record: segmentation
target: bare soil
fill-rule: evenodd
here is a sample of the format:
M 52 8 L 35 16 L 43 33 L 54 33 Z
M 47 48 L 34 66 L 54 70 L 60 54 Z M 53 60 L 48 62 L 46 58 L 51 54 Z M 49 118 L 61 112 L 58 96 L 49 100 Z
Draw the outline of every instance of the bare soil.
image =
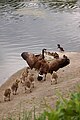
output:
M 70 64 L 67 66 L 58 70 L 57 72 L 58 76 L 58 83 L 56 84 L 51 85 L 50 79 L 51 75 L 49 74 L 47 74 L 47 80 L 41 82 L 37 81 L 37 78 L 38 72 L 33 69 L 34 70 L 30 70 L 30 72 L 34 73 L 35 83 L 35 88 L 33 88 L 32 93 L 25 93 L 24 87 L 20 84 L 19 83 L 19 88 L 16 96 L 11 94 L 11 101 L 5 102 L 4 102 L 3 98 L 4 90 L 7 88 L 11 87 L 11 86 L 17 77 L 19 79 L 21 75 L 21 74 L 26 67 L 14 74 L 7 80 L 6 81 L 0 88 L 0 120 L 2 120 L 3 117 L 10 116 L 19 116 L 19 113 L 23 111 L 24 110 L 28 111 L 34 108 L 35 105 L 36 113 L 38 114 L 44 110 L 45 108 L 45 102 L 51 106 L 51 107 L 55 108 L 56 102 L 58 98 L 59 100 L 57 93 L 60 92 L 64 97 L 68 98 L 71 92 L 72 92 L 76 91 L 77 87 L 80 83 L 80 53 L 74 52 L 63 52 L 65 53 L 60 53 L 59 52 L 60 56 L 64 54 L 68 56 L 70 60 Z M 24 65 L 26 66 L 26 64 Z

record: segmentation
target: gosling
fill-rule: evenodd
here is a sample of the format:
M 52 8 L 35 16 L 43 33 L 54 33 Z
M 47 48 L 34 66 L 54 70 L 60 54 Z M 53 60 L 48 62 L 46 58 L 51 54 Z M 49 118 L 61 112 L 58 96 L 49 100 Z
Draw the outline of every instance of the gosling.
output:
M 29 71 L 28 72 L 28 68 L 25 68 L 27 69 L 23 71 L 21 75 L 21 79 L 20 77 L 21 81 L 22 85 L 23 84 L 25 80 L 25 79 L 28 75 Z
M 25 77 L 24 86 L 25 90 L 25 94 L 28 89 L 31 93 L 32 92 L 32 88 L 34 88 L 35 80 L 34 82 L 34 78 L 33 75 L 35 74 L 32 74 L 28 75 L 28 77 Z
M 4 93 L 4 101 L 10 101 L 11 89 L 9 88 L 5 90 Z
M 18 87 L 18 85 L 20 81 L 17 79 L 16 80 L 12 85 L 11 87 L 13 95 L 16 95 Z
M 53 83 L 57 84 L 57 82 L 58 76 L 56 72 L 55 71 L 52 75 L 51 81 L 51 85 L 53 85 Z
M 34 87 L 35 81 L 33 75 L 34 77 L 34 74 L 30 74 L 32 75 L 29 75 L 29 81 L 31 82 L 33 89 Z
M 24 83 L 25 93 L 26 93 L 28 89 L 30 93 L 31 91 L 32 93 L 32 87 L 33 87 L 30 81 L 28 80 L 27 79 Z
M 55 52 L 54 55 L 53 53 L 54 58 L 59 59 L 59 54 Z

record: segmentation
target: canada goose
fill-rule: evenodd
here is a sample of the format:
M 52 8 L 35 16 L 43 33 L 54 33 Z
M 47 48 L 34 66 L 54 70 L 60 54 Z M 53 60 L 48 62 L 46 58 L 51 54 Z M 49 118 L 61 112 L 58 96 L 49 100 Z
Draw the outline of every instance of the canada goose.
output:
M 65 50 L 59 45 L 61 44 L 57 44 L 58 48 L 61 52 Z

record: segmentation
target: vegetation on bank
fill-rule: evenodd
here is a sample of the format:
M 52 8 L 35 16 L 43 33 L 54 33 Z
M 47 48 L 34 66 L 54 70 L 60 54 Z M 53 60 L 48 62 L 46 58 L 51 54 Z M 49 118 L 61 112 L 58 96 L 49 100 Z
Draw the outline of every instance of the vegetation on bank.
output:
M 24 113 L 20 113 L 18 117 L 18 120 L 80 120 L 80 91 L 77 92 L 73 93 L 71 93 L 70 98 L 66 99 L 68 98 L 64 98 L 60 95 L 59 94 L 60 99 L 56 102 L 56 108 L 55 110 L 46 104 L 46 101 L 45 104 L 46 108 L 38 117 L 36 114 L 35 107 L 33 112 L 32 110 L 28 112 L 24 111 L 22 112 Z M 7 118 L 1 120 L 16 120 L 16 119 L 12 117 L 9 117 Z

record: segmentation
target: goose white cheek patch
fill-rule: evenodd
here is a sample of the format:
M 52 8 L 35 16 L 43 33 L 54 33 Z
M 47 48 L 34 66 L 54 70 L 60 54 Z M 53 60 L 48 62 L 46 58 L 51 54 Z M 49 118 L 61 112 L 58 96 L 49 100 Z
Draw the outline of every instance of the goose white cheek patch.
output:
M 39 81 L 43 80 L 44 76 L 45 75 L 38 74 L 37 80 Z

